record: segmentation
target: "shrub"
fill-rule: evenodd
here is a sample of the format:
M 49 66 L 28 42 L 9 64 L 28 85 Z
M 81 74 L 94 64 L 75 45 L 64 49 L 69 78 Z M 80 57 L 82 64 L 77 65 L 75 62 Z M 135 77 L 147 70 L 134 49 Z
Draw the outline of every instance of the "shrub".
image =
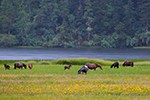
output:
M 104 65 L 108 65 L 109 63 L 109 65 L 113 62 L 111 61 L 99 59 L 95 59 L 85 58 L 75 58 L 69 59 L 70 58 L 66 59 L 60 59 L 52 62 L 55 64 L 68 64 L 79 65 L 83 65 L 87 63 L 95 63 Z
M 16 45 L 18 42 L 15 36 L 13 35 L 4 34 L 0 34 L 0 47 L 10 47 Z

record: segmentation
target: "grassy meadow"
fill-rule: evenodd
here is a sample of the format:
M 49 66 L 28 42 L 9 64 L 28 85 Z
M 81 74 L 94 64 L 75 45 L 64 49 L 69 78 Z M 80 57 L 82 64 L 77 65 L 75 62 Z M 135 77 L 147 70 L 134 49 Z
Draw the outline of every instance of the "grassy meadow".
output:
M 13 69 L 13 64 L 19 61 L 11 60 L 0 60 L 0 96 L 1 100 L 18 100 L 22 99 L 29 100 L 58 100 L 150 100 L 150 59 L 142 60 L 138 59 L 134 59 L 135 67 L 122 67 L 123 60 L 118 60 L 120 59 L 114 60 L 93 59 L 83 58 L 79 58 L 77 59 L 70 59 L 48 60 L 24 60 L 20 61 L 26 64 L 31 63 L 33 64 L 33 70 L 27 69 Z M 88 71 L 87 75 L 78 75 L 77 72 L 85 63 L 98 63 L 103 65 L 103 70 L 97 69 L 96 71 L 92 70 Z M 115 61 L 119 61 L 120 64 L 119 69 L 115 68 L 110 69 L 110 65 Z M 64 66 L 69 64 L 73 64 L 70 70 L 64 70 Z M 10 70 L 5 70 L 3 64 L 5 63 L 11 66 Z

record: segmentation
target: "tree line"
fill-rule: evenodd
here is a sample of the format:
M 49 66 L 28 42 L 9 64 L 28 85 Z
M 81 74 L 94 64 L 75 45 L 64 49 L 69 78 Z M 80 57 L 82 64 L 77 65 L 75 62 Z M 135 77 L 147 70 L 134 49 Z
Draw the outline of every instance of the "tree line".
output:
M 89 47 L 94 46 L 104 48 L 120 48 L 124 47 L 145 46 L 150 46 L 150 0 L 1 0 L 0 3 L 0 47 L 21 46 L 31 46 L 54 47 L 77 47 L 84 46 Z

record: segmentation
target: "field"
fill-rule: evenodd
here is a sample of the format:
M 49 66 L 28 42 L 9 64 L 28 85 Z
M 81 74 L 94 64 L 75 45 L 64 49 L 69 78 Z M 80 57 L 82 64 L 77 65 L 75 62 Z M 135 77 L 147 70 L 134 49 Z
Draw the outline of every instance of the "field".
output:
M 45 100 L 49 99 L 50 100 L 150 100 L 150 60 L 132 60 L 136 63 L 134 67 L 122 67 L 123 60 L 119 60 L 120 64 L 120 69 L 115 68 L 111 69 L 110 66 L 115 60 L 90 59 L 84 59 L 78 58 L 80 59 L 63 59 L 52 61 L 54 60 L 26 60 L 20 61 L 26 64 L 31 63 L 33 64 L 33 70 L 27 69 L 18 69 L 14 70 L 13 65 L 15 61 L 9 60 L 11 61 L 1 60 L 0 63 L 0 96 L 1 100 L 18 100 L 22 99 L 29 100 L 41 100 L 41 99 Z M 87 75 L 78 75 L 77 72 L 85 63 L 99 63 L 103 65 L 103 70 L 97 69 L 96 71 L 92 70 L 88 71 Z M 64 65 L 70 64 L 68 63 L 73 63 L 73 67 L 69 70 L 64 70 Z M 5 70 L 3 65 L 4 63 L 11 65 L 11 70 Z

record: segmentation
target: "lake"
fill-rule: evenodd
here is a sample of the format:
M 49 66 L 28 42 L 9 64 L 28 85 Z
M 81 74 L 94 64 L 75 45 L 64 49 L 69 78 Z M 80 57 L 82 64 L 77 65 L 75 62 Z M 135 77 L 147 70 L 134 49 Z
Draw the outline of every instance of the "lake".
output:
M 52 60 L 64 58 L 91 58 L 108 59 L 150 59 L 150 49 L 95 49 L 90 48 L 86 49 L 62 48 L 51 48 L 47 49 L 43 48 L 26 48 L 28 49 L 22 48 L 0 48 L 0 60 L 49 60 L 53 59 Z

